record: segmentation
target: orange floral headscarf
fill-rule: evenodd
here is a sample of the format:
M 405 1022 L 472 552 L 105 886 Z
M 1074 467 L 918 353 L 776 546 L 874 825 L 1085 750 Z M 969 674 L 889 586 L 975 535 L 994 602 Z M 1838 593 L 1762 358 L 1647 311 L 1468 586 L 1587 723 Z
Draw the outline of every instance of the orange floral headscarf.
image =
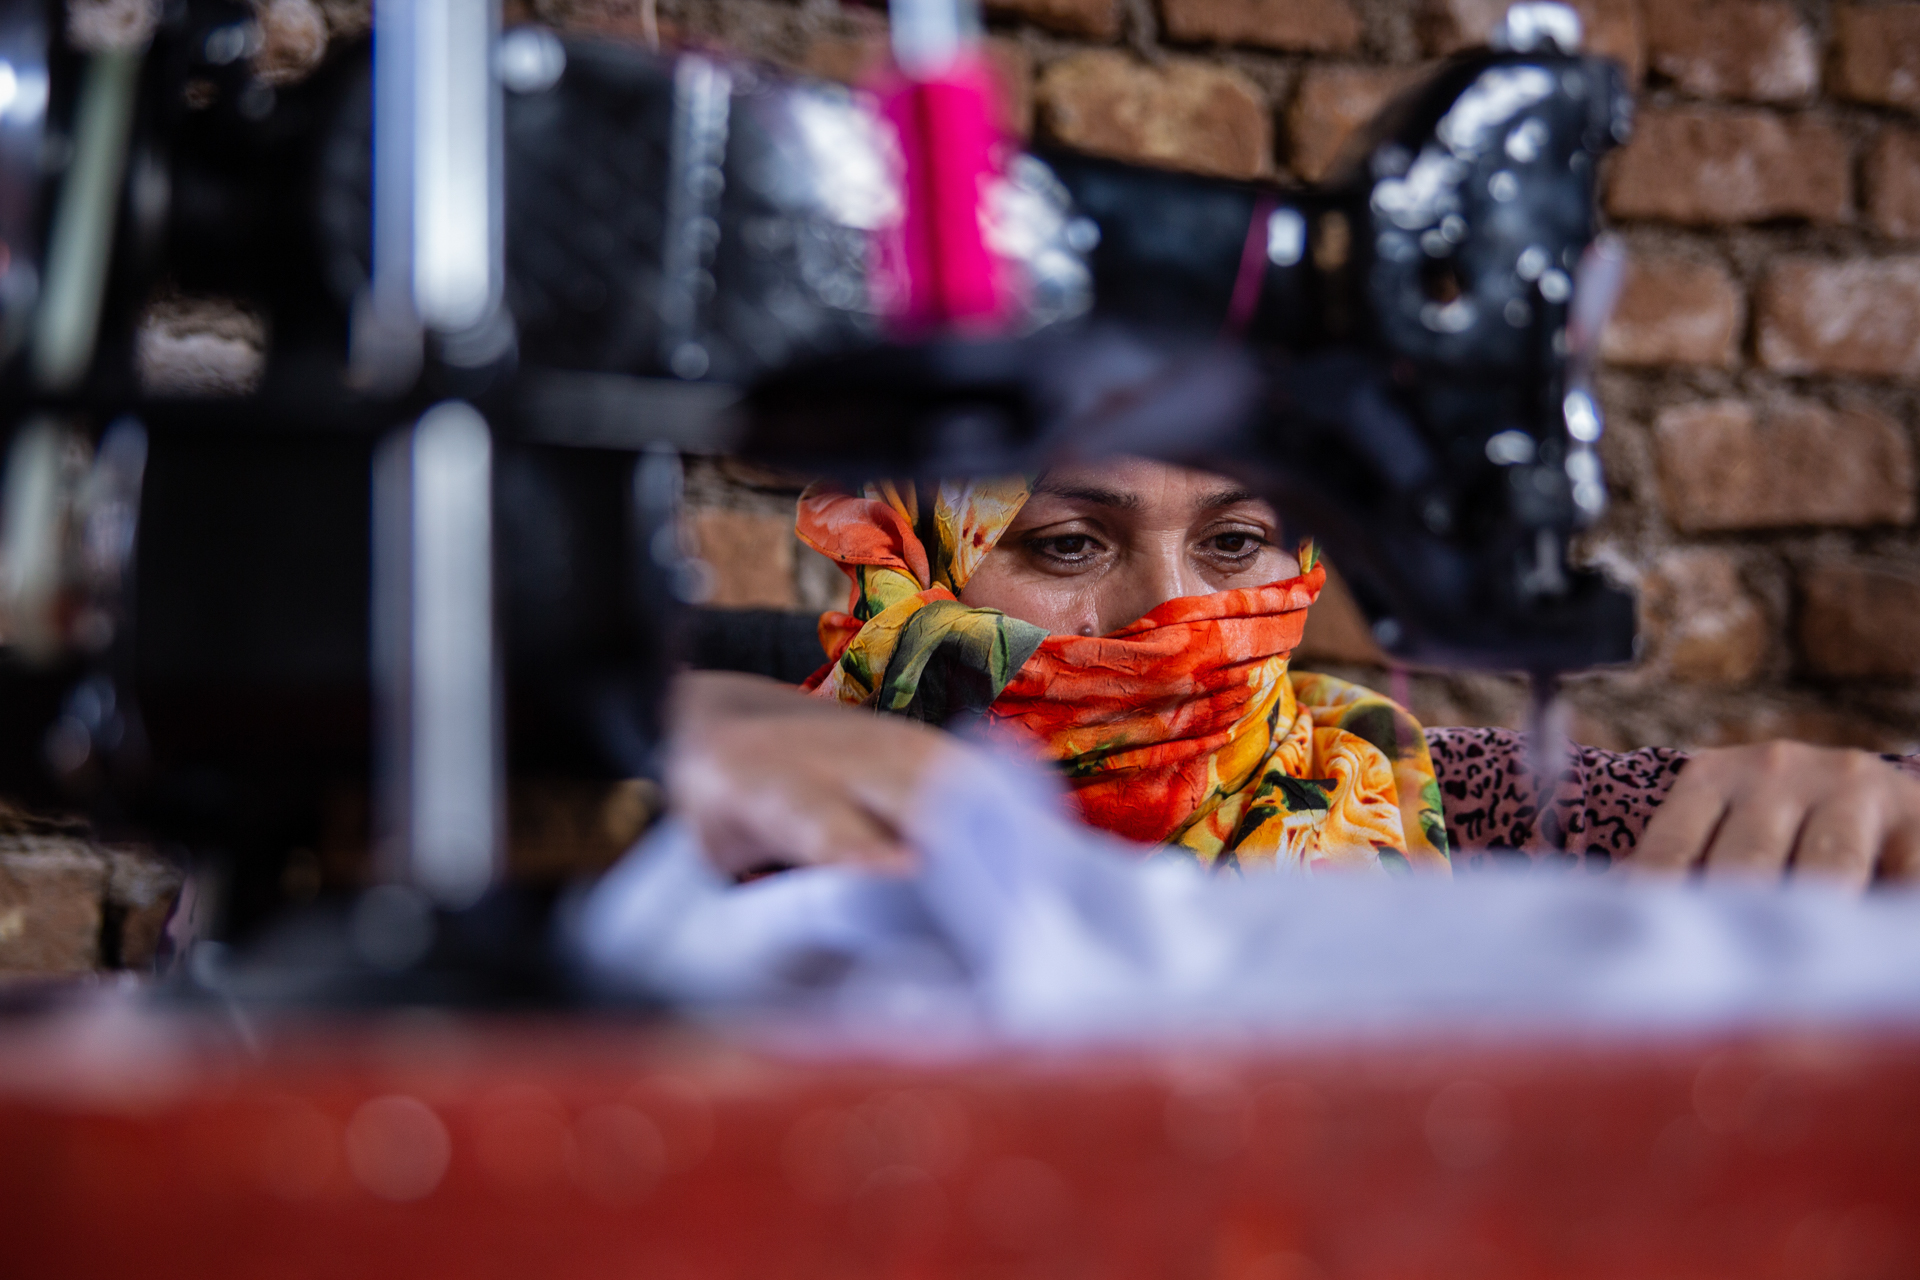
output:
M 1300 545 L 1297 575 L 1272 584 L 1171 600 L 1107 637 L 1059 636 L 995 610 L 967 608 L 956 597 L 1027 500 L 1025 479 L 944 482 L 925 491 L 885 481 L 855 493 L 817 484 L 800 501 L 797 528 L 802 540 L 839 563 L 852 582 L 848 609 L 822 615 L 819 632 L 831 661 L 807 683 L 817 695 L 939 723 L 969 712 L 1019 734 L 1062 769 L 1085 820 L 1132 839 L 1186 852 L 1209 866 L 1379 869 L 1448 868 L 1448 852 L 1437 784 L 1421 728 L 1403 708 L 1355 684 L 1287 669 L 1326 574 L 1311 543 Z

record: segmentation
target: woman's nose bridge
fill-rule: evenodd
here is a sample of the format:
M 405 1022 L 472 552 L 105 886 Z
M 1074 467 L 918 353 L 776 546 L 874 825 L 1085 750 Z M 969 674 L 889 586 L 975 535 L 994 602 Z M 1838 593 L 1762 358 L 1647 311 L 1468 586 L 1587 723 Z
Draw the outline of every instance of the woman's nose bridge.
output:
M 1212 588 L 1201 576 L 1186 553 L 1186 538 L 1182 536 L 1156 539 L 1147 565 L 1143 566 L 1143 596 L 1147 597 L 1142 614 L 1169 600 L 1208 592 Z
M 1098 633 L 1105 634 L 1138 620 L 1168 600 L 1206 593 L 1213 589 L 1189 560 L 1186 538 L 1183 531 L 1178 537 L 1171 533 L 1134 539 L 1117 577 L 1121 590 L 1104 592 Z

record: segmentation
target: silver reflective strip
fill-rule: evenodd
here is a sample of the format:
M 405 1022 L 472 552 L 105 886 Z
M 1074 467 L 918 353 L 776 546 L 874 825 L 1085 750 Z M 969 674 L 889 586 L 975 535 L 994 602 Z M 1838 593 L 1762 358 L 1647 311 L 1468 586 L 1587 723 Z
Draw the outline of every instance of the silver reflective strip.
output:
M 15 435 L 7 456 L 3 496 L 0 502 L 0 637 L 32 661 L 44 661 L 56 656 L 59 640 L 54 610 L 61 584 L 64 529 L 63 459 L 68 435 L 52 418 L 34 418 Z
M 1296 265 L 1304 255 L 1306 239 L 1306 227 L 1304 218 L 1296 209 L 1275 208 L 1268 218 L 1266 248 L 1268 260 L 1276 266 L 1287 267 Z
M 414 87 L 413 218 L 413 276 L 415 300 L 421 320 L 432 329 L 450 333 L 472 328 L 486 319 L 500 296 L 498 107 L 493 52 L 499 12 L 495 0 L 413 0 L 417 80 Z
M 388 876 L 409 880 L 445 907 L 461 908 L 477 900 L 495 879 L 501 850 L 503 738 L 493 606 L 491 527 L 491 445 L 486 423 L 471 406 L 450 401 L 437 406 L 382 447 L 375 473 L 374 657 L 381 696 L 380 782 L 383 801 L 383 848 Z
M 717 216 L 725 183 L 724 164 L 728 137 L 732 79 L 726 67 L 705 58 L 687 54 L 676 62 L 667 213 L 668 225 L 663 244 L 661 299 L 662 361 L 677 378 L 696 379 L 707 373 L 711 356 L 701 341 L 701 304 L 713 287 L 709 267 L 721 233 Z
M 917 80 L 932 80 L 951 70 L 962 54 L 977 41 L 981 24 L 976 0 L 891 0 L 888 6 L 891 48 L 898 67 L 906 75 Z
M 499 92 L 492 55 L 499 24 L 498 0 L 381 0 L 375 7 L 374 261 L 371 299 L 355 316 L 355 371 L 362 382 L 389 388 L 410 381 L 419 356 L 408 348 L 421 324 L 444 333 L 460 333 L 485 323 L 499 302 L 504 284 L 503 186 Z
M 395 394 L 407 388 L 417 377 L 422 360 L 420 323 L 413 300 L 413 198 L 415 15 L 411 0 L 380 0 L 374 6 L 373 75 L 373 159 L 371 284 L 355 302 L 350 331 L 350 379 L 357 388 L 379 394 Z
M 45 283 L 33 335 L 32 366 L 37 383 L 46 390 L 65 391 L 77 385 L 93 359 L 104 287 L 108 271 L 141 59 L 137 52 L 115 51 L 95 55 L 89 62 L 77 112 L 74 157 L 60 191 L 49 235 Z
M 376 305 L 384 312 L 411 311 L 412 288 L 413 82 L 413 13 L 409 0 L 382 0 L 374 6 L 373 287 Z

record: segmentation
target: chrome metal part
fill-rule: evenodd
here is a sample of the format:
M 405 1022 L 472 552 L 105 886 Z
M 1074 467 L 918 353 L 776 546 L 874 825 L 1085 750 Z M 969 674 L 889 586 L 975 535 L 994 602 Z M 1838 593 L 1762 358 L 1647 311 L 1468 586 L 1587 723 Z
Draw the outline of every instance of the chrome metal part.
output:
M 724 172 L 733 82 L 732 72 L 720 62 L 696 55 L 684 55 L 676 62 L 667 213 L 667 233 L 663 243 L 660 305 L 663 361 L 676 378 L 698 379 L 708 371 L 712 356 L 701 340 L 703 307 L 714 291 L 711 263 L 720 238 L 719 210 L 726 179 Z
M 40 290 L 39 192 L 44 161 L 47 109 L 50 88 L 44 6 L 18 3 L 8 8 L 0 24 L 0 364 L 8 360 L 24 337 Z
M 446 908 L 458 909 L 474 903 L 494 882 L 500 865 L 503 823 L 503 714 L 493 597 L 492 530 L 492 445 L 487 423 L 473 407 L 458 401 L 441 403 L 385 443 L 375 461 L 373 665 L 379 692 L 382 856 L 389 879 L 411 883 Z
M 95 54 L 89 61 L 77 111 L 73 157 L 60 189 L 49 234 L 45 281 L 32 333 L 32 370 L 41 389 L 60 393 L 76 387 L 92 363 L 120 200 L 140 67 L 139 52 L 117 50 Z
M 1489 42 L 1495 47 L 1522 52 L 1551 49 L 1568 54 L 1578 53 L 1583 40 L 1583 26 L 1578 11 L 1563 3 L 1532 2 L 1512 5 L 1502 21 L 1490 34 Z

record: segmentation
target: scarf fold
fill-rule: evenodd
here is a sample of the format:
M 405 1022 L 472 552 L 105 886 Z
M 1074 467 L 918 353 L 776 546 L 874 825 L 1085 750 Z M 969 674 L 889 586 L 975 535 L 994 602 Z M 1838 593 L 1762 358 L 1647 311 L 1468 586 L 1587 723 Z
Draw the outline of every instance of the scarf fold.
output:
M 819 632 L 830 662 L 806 684 L 817 695 L 940 724 L 970 713 L 1023 739 L 1062 770 L 1083 817 L 1092 825 L 1189 855 L 1212 867 L 1285 866 L 1299 869 L 1446 870 L 1448 855 L 1439 791 L 1420 725 L 1400 706 L 1355 684 L 1287 669 L 1326 573 L 1311 542 L 1300 544 L 1297 575 L 1268 585 L 1171 600 L 1106 637 L 1057 635 L 994 610 L 965 607 L 956 597 L 1024 504 L 1029 485 L 1019 478 L 932 485 L 927 493 L 885 481 L 856 494 L 816 484 L 800 500 L 797 528 L 802 540 L 839 563 L 852 581 L 848 609 L 822 615 Z

